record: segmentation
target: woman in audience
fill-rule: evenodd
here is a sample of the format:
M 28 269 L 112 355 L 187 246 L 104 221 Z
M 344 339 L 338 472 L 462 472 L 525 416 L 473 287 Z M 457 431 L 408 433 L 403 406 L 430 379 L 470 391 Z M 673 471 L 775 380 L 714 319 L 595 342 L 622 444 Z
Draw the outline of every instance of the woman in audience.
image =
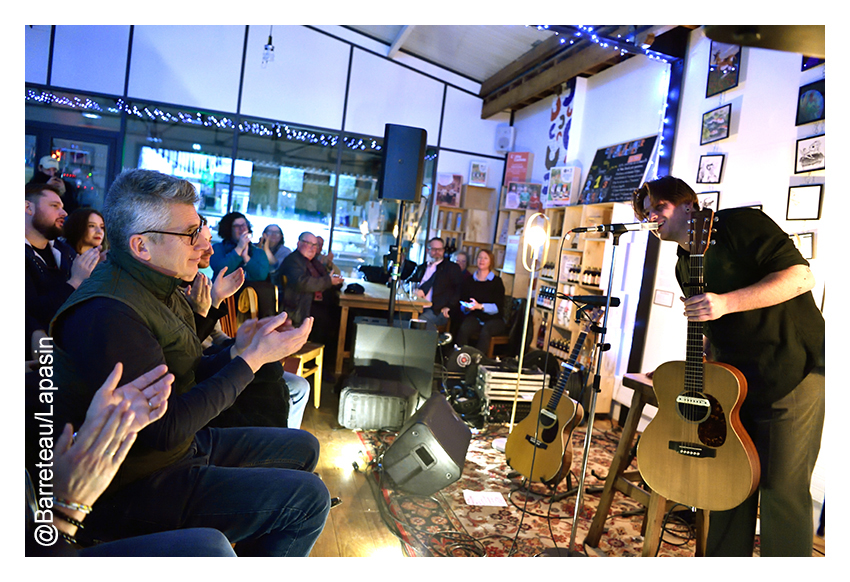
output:
M 105 259 L 107 246 L 104 219 L 100 212 L 91 208 L 80 208 L 73 211 L 65 220 L 63 229 L 66 242 L 80 255 L 92 248 L 101 248 L 101 261 Z
M 213 280 L 226 265 L 229 273 L 233 273 L 241 267 L 245 271 L 245 281 L 265 281 L 269 278 L 270 268 L 269 260 L 263 249 L 252 243 L 252 235 L 251 226 L 246 217 L 238 212 L 231 212 L 222 217 L 218 225 L 218 233 L 222 241 L 213 245 L 214 253 L 210 262 L 213 272 Z
M 186 529 L 130 538 L 88 547 L 77 538 L 84 532 L 86 516 L 94 510 L 94 505 L 114 477 L 134 442 L 138 431 L 163 416 L 174 378 L 162 364 L 128 384 L 117 388 L 123 369 L 119 362 L 95 395 L 78 432 L 74 433 L 71 425 L 66 425 L 54 445 L 51 482 L 53 495 L 50 506 L 46 511 L 43 498 L 36 500 L 35 489 L 27 471 L 26 555 L 58 556 L 236 556 L 227 539 L 216 529 Z
M 275 224 L 270 224 L 265 228 L 259 241 L 258 246 L 264 250 L 269 262 L 271 272 L 276 271 L 285 257 L 293 251 L 284 245 L 284 237 L 281 228 Z
M 503 282 L 492 270 L 494 258 L 490 251 L 482 249 L 478 253 L 476 263 L 477 269 L 470 278 L 462 281 L 460 309 L 464 315 L 457 334 L 456 344 L 460 346 L 469 345 L 472 337 L 478 332 L 478 341 L 474 347 L 486 353 L 488 349 L 491 337 L 505 333 L 506 327 L 502 312 L 505 298 L 505 290 Z

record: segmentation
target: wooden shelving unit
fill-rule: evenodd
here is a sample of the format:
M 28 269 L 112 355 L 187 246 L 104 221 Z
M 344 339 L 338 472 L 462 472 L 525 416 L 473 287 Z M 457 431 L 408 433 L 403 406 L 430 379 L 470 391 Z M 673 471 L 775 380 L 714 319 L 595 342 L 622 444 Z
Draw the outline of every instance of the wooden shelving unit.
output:
M 495 218 L 498 207 L 498 191 L 491 188 L 464 185 L 460 207 L 436 206 L 433 214 L 434 218 L 430 235 L 442 237 L 447 247 L 453 245 L 459 251 L 467 252 L 470 258 L 470 264 L 474 265 L 475 257 L 479 248 L 491 249 L 495 224 Z

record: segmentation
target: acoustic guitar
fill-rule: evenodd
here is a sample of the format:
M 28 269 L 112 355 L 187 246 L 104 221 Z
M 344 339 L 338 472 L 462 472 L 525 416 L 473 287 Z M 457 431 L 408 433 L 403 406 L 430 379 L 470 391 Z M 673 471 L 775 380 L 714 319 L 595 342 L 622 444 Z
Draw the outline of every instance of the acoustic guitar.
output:
M 727 364 L 705 361 L 703 354 L 703 323 L 688 321 L 686 360 L 663 363 L 653 374 L 653 386 L 658 404 L 658 412 L 646 428 L 638 443 L 637 457 L 640 474 L 650 488 L 667 499 L 700 509 L 721 511 L 736 507 L 756 491 L 760 476 L 760 465 L 755 447 L 740 422 L 739 411 L 747 392 L 746 379 L 740 371 Z M 688 286 L 685 294 L 689 297 L 704 293 L 703 260 L 711 239 L 713 219 L 713 210 L 703 210 L 694 213 L 689 236 L 691 248 Z
M 572 464 L 572 432 L 581 423 L 584 414 L 583 408 L 569 397 L 562 398 L 567 383 L 574 370 L 586 336 L 598 317 L 598 307 L 591 316 L 591 320 L 583 329 L 578 337 L 567 362 L 562 363 L 555 390 L 544 388 L 537 392 L 532 399 L 530 413 L 514 427 L 507 439 L 505 446 L 506 463 L 532 482 L 539 482 L 552 486 L 557 485 L 568 473 Z M 542 407 L 544 398 L 548 402 Z

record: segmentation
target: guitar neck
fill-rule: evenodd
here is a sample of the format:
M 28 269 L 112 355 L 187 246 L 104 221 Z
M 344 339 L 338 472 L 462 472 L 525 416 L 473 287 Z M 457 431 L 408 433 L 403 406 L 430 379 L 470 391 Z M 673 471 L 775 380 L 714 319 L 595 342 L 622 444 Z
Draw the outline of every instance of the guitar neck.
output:
M 704 344 L 703 333 L 703 324 L 699 322 L 688 321 L 686 352 L 685 381 L 685 389 L 689 391 L 702 391 L 704 374 L 703 359 Z M 704 293 L 703 264 L 704 254 L 693 254 L 690 258 L 690 280 L 688 288 L 688 298 Z
M 548 409 L 554 411 L 556 409 L 565 389 L 567 383 L 571 374 L 576 369 L 576 364 L 584 342 L 588 332 L 588 328 L 584 328 L 579 335 L 567 362 L 562 365 L 563 369 L 560 374 L 554 391 L 547 406 Z

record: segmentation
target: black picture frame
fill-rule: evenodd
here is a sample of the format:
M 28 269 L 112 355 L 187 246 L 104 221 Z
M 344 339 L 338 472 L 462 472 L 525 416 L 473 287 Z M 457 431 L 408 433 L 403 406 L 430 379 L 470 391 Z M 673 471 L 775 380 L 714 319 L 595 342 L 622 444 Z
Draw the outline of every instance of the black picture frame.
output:
M 718 107 L 703 114 L 701 128 L 700 145 L 711 143 L 728 138 L 730 134 L 732 103 Z
M 795 167 L 794 174 L 800 174 L 825 169 L 825 133 L 813 136 L 796 140 L 795 157 Z
M 706 92 L 706 97 L 710 97 L 738 86 L 741 57 L 741 46 L 722 43 L 711 41 Z
M 697 197 L 701 210 L 710 209 L 715 212 L 719 209 L 719 205 L 720 191 L 710 191 L 710 192 L 697 193 Z
M 793 186 L 789 187 L 787 208 L 786 213 L 786 220 L 820 220 L 823 192 L 823 184 L 804 184 L 806 185 Z
M 696 183 L 701 184 L 717 184 L 721 182 L 725 156 L 724 154 L 709 154 L 700 156 L 699 166 Z
M 815 232 L 804 232 L 800 233 L 791 234 L 790 237 L 804 258 L 808 260 L 814 259 L 816 254 L 815 245 Z
M 824 120 L 825 118 L 825 79 L 822 79 L 802 86 L 799 90 L 796 111 L 796 118 L 795 125 L 798 126 Z

